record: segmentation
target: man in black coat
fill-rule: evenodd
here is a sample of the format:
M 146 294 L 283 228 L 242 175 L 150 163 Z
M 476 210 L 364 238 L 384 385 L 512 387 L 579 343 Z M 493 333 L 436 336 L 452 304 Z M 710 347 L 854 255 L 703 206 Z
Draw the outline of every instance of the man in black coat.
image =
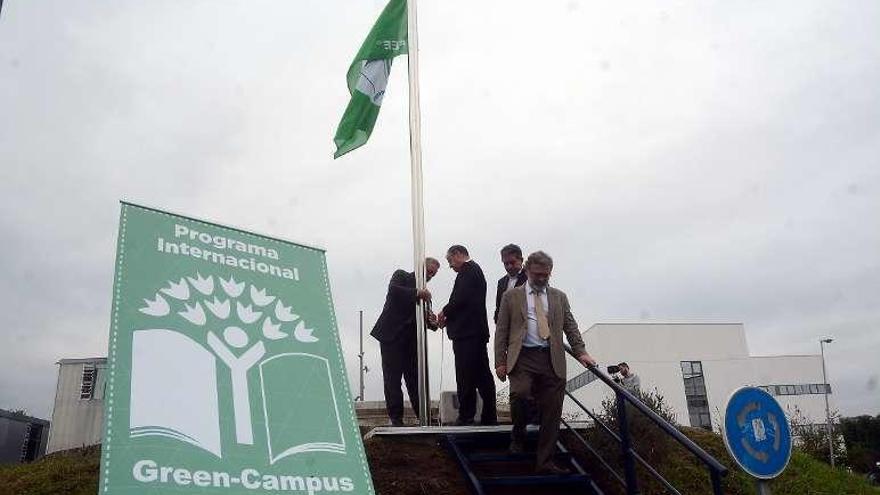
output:
M 521 248 L 515 244 L 508 244 L 501 249 L 501 260 L 507 274 L 498 280 L 497 287 L 495 312 L 494 313 L 494 321 L 497 323 L 499 309 L 502 296 L 509 289 L 521 286 L 527 281 L 527 275 L 523 267 L 523 256 Z
M 415 273 L 397 269 L 391 277 L 383 310 L 370 334 L 380 342 L 386 408 L 392 426 L 403 426 L 403 396 L 401 386 L 401 377 L 405 382 L 412 407 L 417 417 L 419 414 L 419 401 L 417 361 L 416 306 L 419 298 L 429 304 L 432 296 L 427 289 L 417 289 Z M 433 258 L 426 258 L 426 280 L 430 281 L 439 269 L 440 262 Z M 436 317 L 428 310 L 426 314 L 426 322 L 429 328 L 436 329 Z
M 455 359 L 456 382 L 459 401 L 459 416 L 455 425 L 468 425 L 473 424 L 476 411 L 476 394 L 478 390 L 483 402 L 481 424 L 486 425 L 497 424 L 495 385 L 490 369 L 486 345 L 490 341 L 486 308 L 487 284 L 480 266 L 470 259 L 467 249 L 460 245 L 453 245 L 447 252 L 446 258 L 450 266 L 457 274 L 449 301 L 438 316 L 438 325 L 447 327 L 447 335 L 452 340 Z

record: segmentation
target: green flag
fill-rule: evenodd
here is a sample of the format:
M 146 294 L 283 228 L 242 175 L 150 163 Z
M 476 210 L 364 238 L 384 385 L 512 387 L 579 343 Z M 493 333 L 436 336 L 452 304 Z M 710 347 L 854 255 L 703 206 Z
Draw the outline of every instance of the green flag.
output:
M 347 82 L 351 98 L 339 125 L 334 140 L 337 148 L 333 158 L 337 158 L 365 144 L 373 130 L 383 98 L 393 58 L 398 55 L 407 54 L 407 0 L 390 0 L 371 30 L 351 64 L 347 74 Z

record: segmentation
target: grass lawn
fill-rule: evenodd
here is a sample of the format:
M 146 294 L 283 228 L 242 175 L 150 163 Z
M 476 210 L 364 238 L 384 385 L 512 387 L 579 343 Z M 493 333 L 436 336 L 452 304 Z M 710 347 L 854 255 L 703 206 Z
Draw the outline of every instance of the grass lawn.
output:
M 382 495 L 438 494 L 451 495 L 465 495 L 469 492 L 456 465 L 436 439 L 431 436 L 416 438 L 376 437 L 364 443 L 377 492 Z M 0 495 L 97 495 L 100 447 L 90 447 L 52 455 L 30 464 L 0 466 Z M 770 482 L 773 495 L 880 495 L 880 489 L 870 487 L 860 476 L 851 474 L 842 469 L 834 469 L 796 450 L 786 471 L 780 478 Z M 684 494 L 711 494 L 708 473 L 694 457 L 675 444 L 648 449 L 637 443 L 636 448 L 645 456 Z M 720 436 L 700 429 L 684 428 L 685 433 L 732 470 L 724 480 L 725 493 L 731 495 L 750 495 L 756 493 L 753 480 L 737 468 L 728 455 Z M 569 444 L 589 470 L 593 470 L 599 484 L 610 495 L 623 493 L 618 484 L 595 467 L 599 465 L 569 440 Z M 640 473 L 642 494 L 664 494 L 660 486 Z M 607 445 L 603 449 L 609 452 L 606 458 L 616 460 L 618 451 Z M 592 437 L 596 432 L 586 432 Z

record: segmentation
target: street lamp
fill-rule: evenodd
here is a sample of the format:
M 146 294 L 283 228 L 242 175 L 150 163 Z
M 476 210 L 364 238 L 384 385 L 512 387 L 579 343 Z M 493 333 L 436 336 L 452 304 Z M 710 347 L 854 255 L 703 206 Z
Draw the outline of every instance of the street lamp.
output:
M 829 390 L 828 379 L 827 381 L 824 353 L 824 344 L 829 344 L 834 340 L 831 338 L 827 338 L 819 340 L 822 360 L 823 381 L 826 417 L 826 424 L 828 440 L 829 454 L 830 464 L 833 469 L 835 465 L 833 443 L 832 425 L 831 420 L 828 396 Z

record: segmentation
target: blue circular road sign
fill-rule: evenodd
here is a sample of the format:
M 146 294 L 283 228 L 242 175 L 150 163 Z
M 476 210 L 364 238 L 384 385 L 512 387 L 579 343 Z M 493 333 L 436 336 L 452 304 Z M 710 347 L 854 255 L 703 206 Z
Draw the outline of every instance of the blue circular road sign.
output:
M 776 400 L 764 390 L 753 387 L 743 387 L 733 393 L 727 403 L 724 425 L 724 439 L 728 450 L 739 466 L 749 474 L 760 479 L 771 479 L 781 474 L 788 464 L 791 455 L 792 443 L 790 428 L 784 412 Z

